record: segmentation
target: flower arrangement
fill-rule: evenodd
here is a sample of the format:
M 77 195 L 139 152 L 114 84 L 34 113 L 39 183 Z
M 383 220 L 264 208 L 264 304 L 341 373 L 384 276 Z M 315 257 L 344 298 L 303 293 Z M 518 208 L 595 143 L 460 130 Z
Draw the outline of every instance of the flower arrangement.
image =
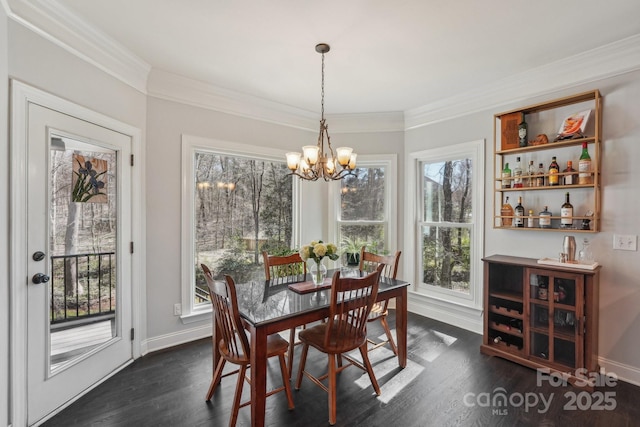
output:
M 310 270 L 311 276 L 314 283 L 317 286 L 321 285 L 324 281 L 327 270 L 325 266 L 320 263 L 325 256 L 332 260 L 336 260 L 339 258 L 337 246 L 335 244 L 329 243 L 325 244 L 322 240 L 317 241 L 312 241 L 310 244 L 302 246 L 299 253 L 301 257 L 305 262 L 309 259 L 313 259 L 316 263 L 310 266 Z
M 303 245 L 300 250 L 300 255 L 303 260 L 306 261 L 310 258 L 314 260 L 318 265 L 325 256 L 332 260 L 337 260 L 339 256 L 337 246 L 331 243 L 325 243 L 321 240 L 317 241 L 313 241 L 307 245 Z

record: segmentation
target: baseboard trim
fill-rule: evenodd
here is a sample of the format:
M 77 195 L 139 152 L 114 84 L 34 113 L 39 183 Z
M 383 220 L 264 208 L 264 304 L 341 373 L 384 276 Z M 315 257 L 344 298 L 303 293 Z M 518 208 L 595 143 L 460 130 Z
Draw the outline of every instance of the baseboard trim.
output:
M 192 328 L 174 333 L 162 335 L 145 340 L 142 344 L 142 355 L 152 352 L 168 348 L 182 344 L 212 336 L 212 329 L 211 325 L 204 325 L 194 328 Z
M 482 310 L 468 307 L 428 297 L 422 294 L 409 292 L 408 303 L 408 311 L 455 326 L 475 333 L 482 334 L 483 329 L 482 320 Z
M 600 367 L 601 373 L 610 375 L 615 374 L 618 379 L 637 386 L 640 386 L 640 368 L 635 367 L 611 360 L 599 356 L 598 360 Z

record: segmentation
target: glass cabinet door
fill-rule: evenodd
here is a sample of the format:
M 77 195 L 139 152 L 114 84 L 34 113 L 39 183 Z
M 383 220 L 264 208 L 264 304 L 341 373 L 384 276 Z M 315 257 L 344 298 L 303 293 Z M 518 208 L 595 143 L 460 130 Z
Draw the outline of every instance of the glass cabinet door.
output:
M 581 327 L 583 316 L 583 291 L 584 283 L 582 275 L 537 269 L 528 269 L 527 274 L 529 289 L 528 294 L 529 314 L 529 356 L 533 359 L 543 359 L 545 363 L 556 364 L 560 368 L 575 368 L 582 365 L 583 351 L 583 334 Z

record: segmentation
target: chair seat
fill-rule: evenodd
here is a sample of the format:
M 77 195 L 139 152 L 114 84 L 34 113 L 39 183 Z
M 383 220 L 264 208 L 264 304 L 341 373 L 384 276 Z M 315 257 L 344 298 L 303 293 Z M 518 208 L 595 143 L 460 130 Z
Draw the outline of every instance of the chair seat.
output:
M 285 354 L 287 352 L 289 345 L 288 341 L 276 334 L 267 336 L 267 358 L 281 354 Z M 236 364 L 249 364 L 249 358 L 246 354 L 234 355 L 230 353 L 223 340 L 219 341 L 219 349 L 222 356 L 230 362 Z
M 335 338 L 339 336 L 337 332 L 339 328 L 336 322 L 324 323 L 309 327 L 299 332 L 299 340 L 327 354 L 339 354 L 348 352 L 360 347 L 366 340 L 366 329 L 363 333 L 359 333 L 348 345 L 344 345 L 344 343 L 337 345 Z M 325 346 L 326 327 L 332 327 L 334 333 L 331 334 L 332 339 L 328 346 Z

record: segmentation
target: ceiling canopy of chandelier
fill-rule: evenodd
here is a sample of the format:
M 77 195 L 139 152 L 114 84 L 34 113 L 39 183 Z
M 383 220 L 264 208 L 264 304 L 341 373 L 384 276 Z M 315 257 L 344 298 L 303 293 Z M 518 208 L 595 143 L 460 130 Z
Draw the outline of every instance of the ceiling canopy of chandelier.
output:
M 295 175 L 305 180 L 314 181 L 322 177 L 325 181 L 337 180 L 341 179 L 348 175 L 354 175 L 353 171 L 356 166 L 356 155 L 351 147 L 340 147 L 333 151 L 324 114 L 324 54 L 330 50 L 329 44 L 320 43 L 315 46 L 315 50 L 322 55 L 321 112 L 320 128 L 317 145 L 311 146 L 302 146 L 302 154 L 298 152 L 292 152 L 286 153 L 287 165 L 291 171 L 291 175 Z M 324 140 L 326 135 L 328 151 L 325 151 Z

